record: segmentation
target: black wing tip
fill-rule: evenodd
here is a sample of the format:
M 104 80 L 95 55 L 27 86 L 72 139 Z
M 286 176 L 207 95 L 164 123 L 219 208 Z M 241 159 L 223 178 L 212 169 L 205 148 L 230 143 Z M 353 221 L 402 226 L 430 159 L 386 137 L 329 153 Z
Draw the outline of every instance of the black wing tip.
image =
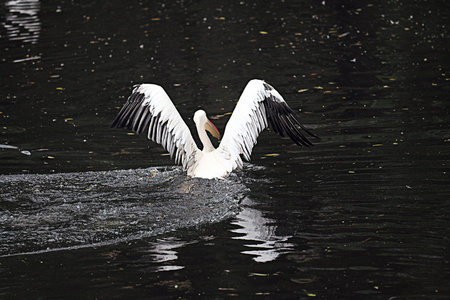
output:
M 120 128 L 118 127 L 117 126 L 117 122 L 116 124 L 115 119 L 110 125 L 109 129 L 110 128 Z
M 138 92 L 133 92 L 128 98 L 126 102 L 120 110 L 116 117 L 110 125 L 110 128 L 125 128 L 131 130 L 137 134 L 141 134 L 146 126 L 142 125 L 148 125 L 140 122 L 141 118 L 146 119 L 145 109 L 142 109 L 142 105 L 145 99 L 145 94 Z M 138 84 L 134 87 L 139 86 Z
M 319 139 L 320 141 L 320 137 L 310 131 L 306 129 L 304 129 L 305 131 L 306 132 L 312 137 L 316 139 Z
M 275 99 L 273 95 L 265 97 L 264 104 L 269 126 L 275 133 L 283 137 L 285 133 L 298 145 L 307 147 L 314 146 L 312 142 L 305 136 L 304 132 L 313 137 L 319 138 L 296 119 L 297 115 L 295 111 L 293 111 L 285 101 L 280 102 Z M 264 83 L 264 86 L 267 91 L 274 89 L 268 84 Z
M 268 91 L 272 91 L 274 88 L 269 84 L 264 81 L 263 80 L 263 85 L 265 90 Z
M 290 115 L 289 117 L 288 115 L 289 121 L 293 120 L 295 121 L 290 123 L 292 123 L 292 128 L 287 128 L 286 130 L 288 134 L 292 131 L 294 136 L 295 136 L 295 140 L 291 137 L 294 141 L 294 143 L 297 139 L 299 146 L 303 146 L 310 147 L 315 145 L 306 137 L 304 133 L 306 133 L 312 137 L 319 139 L 321 139 L 320 138 L 309 130 L 294 117 L 294 115 Z

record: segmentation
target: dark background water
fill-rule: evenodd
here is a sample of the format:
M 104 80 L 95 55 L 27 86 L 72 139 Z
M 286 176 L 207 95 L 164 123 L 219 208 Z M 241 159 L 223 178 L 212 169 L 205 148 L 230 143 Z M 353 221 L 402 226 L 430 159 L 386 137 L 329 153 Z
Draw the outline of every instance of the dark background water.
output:
M 449 156 L 449 25 L 449 1 L 228 1 L 30 1 L 3 1 L 0 7 L 0 174 L 1 227 L 0 298 L 188 298 L 192 297 L 223 298 L 236 295 L 245 298 L 441 298 L 450 297 L 449 234 L 450 219 Z M 149 82 L 163 85 L 192 129 L 192 113 L 200 106 L 212 116 L 231 112 L 246 82 L 258 77 L 272 84 L 299 113 L 301 121 L 321 137 L 312 148 L 299 148 L 269 132 L 262 132 L 247 169 L 230 178 L 228 184 L 189 181 L 178 169 L 145 169 L 156 166 L 173 166 L 158 144 L 108 127 L 135 83 Z M 215 122 L 222 133 L 228 117 L 219 117 Z M 142 168 L 135 173 L 123 170 Z M 200 207 L 201 214 L 192 213 Z

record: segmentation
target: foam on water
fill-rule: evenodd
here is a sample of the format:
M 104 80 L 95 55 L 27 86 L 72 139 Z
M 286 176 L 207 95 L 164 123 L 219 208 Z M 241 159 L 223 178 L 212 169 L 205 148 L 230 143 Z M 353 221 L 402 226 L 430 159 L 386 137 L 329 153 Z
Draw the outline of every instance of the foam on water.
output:
M 232 176 L 223 180 L 209 180 L 186 177 L 179 167 L 96 172 L 24 175 L 0 175 L 0 225 L 3 229 L 0 233 L 0 255 L 10 255 L 108 244 L 158 235 L 183 227 L 193 226 L 210 222 L 217 222 L 233 216 L 238 212 L 239 202 L 247 188 Z

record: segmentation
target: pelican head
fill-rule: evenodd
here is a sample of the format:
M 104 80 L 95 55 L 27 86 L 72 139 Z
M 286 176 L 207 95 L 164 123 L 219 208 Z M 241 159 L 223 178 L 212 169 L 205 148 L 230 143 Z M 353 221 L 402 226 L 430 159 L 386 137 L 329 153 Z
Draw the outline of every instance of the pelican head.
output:
M 193 120 L 197 127 L 197 128 L 209 131 L 215 138 L 220 139 L 220 134 L 215 125 L 207 118 L 206 113 L 204 110 L 197 110 L 194 115 Z

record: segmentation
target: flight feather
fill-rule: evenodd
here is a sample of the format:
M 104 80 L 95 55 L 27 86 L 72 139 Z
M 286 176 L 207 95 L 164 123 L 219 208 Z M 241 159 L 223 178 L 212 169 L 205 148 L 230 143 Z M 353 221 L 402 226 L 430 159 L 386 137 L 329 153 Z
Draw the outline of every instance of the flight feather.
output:
M 261 80 L 253 79 L 248 83 L 239 99 L 237 104 L 226 126 L 223 138 L 220 144 L 219 149 L 222 153 L 230 158 L 234 164 L 233 169 L 242 167 L 241 154 L 248 162 L 253 148 L 261 131 L 269 127 L 276 133 L 281 136 L 288 135 L 297 145 L 309 146 L 313 145 L 306 137 L 303 132 L 315 137 L 315 135 L 305 128 L 296 118 L 296 114 L 288 105 L 280 94 L 269 84 Z
M 135 86 L 125 105 L 124 105 L 111 125 L 112 128 L 126 128 L 140 134 L 148 127 L 148 138 L 162 145 L 170 154 L 172 158 L 186 170 L 191 166 L 198 150 L 197 146 L 188 127 L 167 94 L 162 87 L 154 84 L 141 84 Z

